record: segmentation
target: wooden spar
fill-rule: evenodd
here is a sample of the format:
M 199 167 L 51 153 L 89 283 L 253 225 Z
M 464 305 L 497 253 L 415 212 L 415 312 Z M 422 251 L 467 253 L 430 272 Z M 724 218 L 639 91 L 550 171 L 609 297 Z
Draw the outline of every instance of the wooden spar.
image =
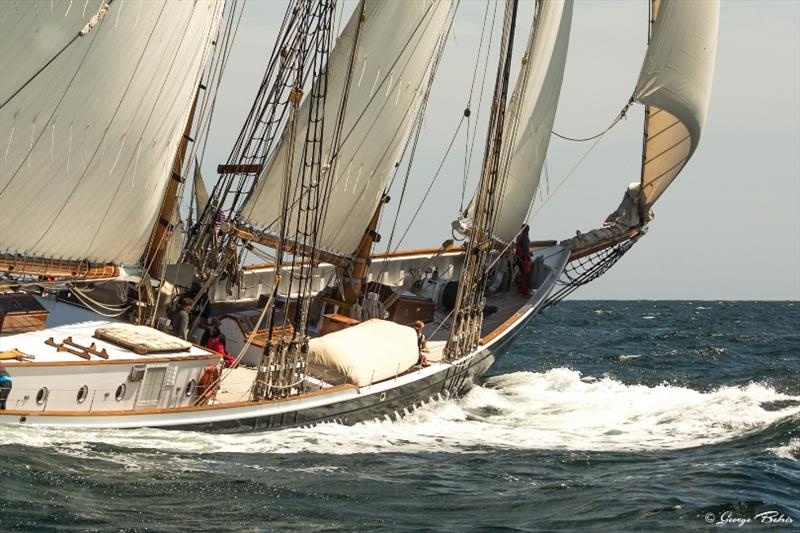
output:
M 222 175 L 227 174 L 259 174 L 263 168 L 263 165 L 255 164 L 219 164 L 217 169 L 218 174 Z
M 245 241 L 252 242 L 273 248 L 279 247 L 279 237 L 265 234 L 256 234 L 248 230 L 239 227 L 231 223 L 223 224 L 223 231 L 233 235 Z M 336 266 L 345 266 L 348 262 L 340 256 L 320 250 L 314 250 L 315 258 L 317 262 L 324 262 L 332 264 Z M 308 257 L 312 256 L 312 250 L 308 247 L 285 239 L 283 246 L 284 252 L 294 255 L 298 255 Z
M 598 242 L 584 247 L 573 249 L 570 254 L 569 261 L 573 261 L 603 250 L 638 236 L 642 233 L 638 227 L 628 229 L 628 231 L 621 235 L 607 239 Z
M 195 95 L 183 134 L 176 153 L 167 187 L 163 197 L 161 206 L 156 223 L 152 231 L 148 246 L 142 258 L 142 267 L 141 281 L 136 292 L 131 299 L 134 303 L 131 321 L 135 324 L 145 324 L 150 317 L 155 318 L 155 310 L 151 309 L 153 305 L 153 296 L 149 278 L 160 277 L 160 271 L 165 253 L 173 230 L 172 219 L 176 205 L 179 188 L 184 180 L 182 173 L 184 161 L 189 142 L 192 140 L 190 136 L 195 112 L 200 90 L 204 88 L 201 84 Z
M 376 230 L 378 225 L 382 208 L 389 200 L 388 196 L 384 195 L 376 209 L 362 238 L 360 245 L 353 257 L 353 264 L 352 271 L 349 278 L 345 279 L 343 288 L 344 298 L 344 303 L 351 306 L 359 300 L 364 287 L 364 283 L 370 264 L 372 247 L 380 238 Z
M 171 178 L 168 183 L 161 205 L 156 224 L 152 231 L 149 245 L 142 262 L 144 267 L 142 272 L 143 278 L 146 276 L 155 277 L 159 270 L 168 244 L 170 235 L 174 229 L 171 223 L 177 200 L 178 190 L 184 179 L 182 173 L 184 161 L 189 141 L 192 140 L 190 136 L 197 103 L 202 86 L 200 86 L 195 95 L 181 141 L 178 147 L 171 171 Z
M 459 254 L 464 252 L 464 247 L 458 246 L 448 247 L 446 251 L 442 252 L 442 248 L 427 248 L 415 249 L 393 252 L 383 252 L 370 255 L 371 261 L 391 259 L 401 259 L 407 257 L 422 255 L 434 255 L 442 253 L 448 255 L 452 255 Z M 533 241 L 529 244 L 531 249 L 537 249 L 555 246 L 559 243 L 555 240 L 549 240 L 545 241 Z M 256 264 L 249 264 L 242 268 L 244 272 L 269 268 L 274 268 L 275 265 L 270 263 L 260 263 Z
M 88 261 L 66 260 L 27 257 L 21 254 L 0 253 L 0 272 L 11 274 L 21 274 L 25 275 L 62 277 L 76 279 L 110 279 L 119 276 L 119 268 L 113 264 L 92 263 Z

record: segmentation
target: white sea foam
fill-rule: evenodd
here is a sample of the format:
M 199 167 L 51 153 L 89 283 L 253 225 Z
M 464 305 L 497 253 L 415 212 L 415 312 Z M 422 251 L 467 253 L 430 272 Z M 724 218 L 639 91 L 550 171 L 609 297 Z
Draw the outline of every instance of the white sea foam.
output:
M 800 463 L 800 438 L 793 438 L 786 445 L 767 449 L 768 451 L 781 458 L 792 460 Z
M 474 388 L 462 399 L 442 401 L 424 406 L 400 421 L 373 421 L 350 427 L 326 424 L 311 428 L 285 430 L 278 433 L 223 435 L 155 430 L 98 430 L 80 431 L 8 426 L 0 428 L 0 444 L 24 444 L 29 446 L 56 447 L 63 452 L 84 456 L 87 444 L 106 444 L 137 449 L 145 456 L 166 451 L 204 454 L 218 452 L 264 453 L 290 453 L 309 452 L 339 454 L 392 452 L 413 453 L 419 452 L 478 453 L 489 448 L 595 450 L 603 451 L 626 450 L 677 449 L 712 444 L 760 430 L 775 422 L 800 413 L 800 398 L 782 394 L 766 385 L 755 383 L 739 387 L 722 387 L 709 393 L 667 384 L 652 387 L 626 384 L 609 377 L 593 380 L 581 379 L 581 373 L 565 368 L 558 368 L 543 373 L 519 372 L 493 377 L 484 386 Z M 776 410 L 764 408 L 766 403 L 787 400 L 798 402 Z M 188 457 L 183 469 L 203 468 Z M 784 453 L 796 453 L 798 444 L 795 438 Z M 108 452 L 109 459 L 117 462 L 119 454 Z M 124 463 L 125 468 L 138 468 L 137 463 Z M 92 446 L 91 456 L 97 458 L 97 448 Z

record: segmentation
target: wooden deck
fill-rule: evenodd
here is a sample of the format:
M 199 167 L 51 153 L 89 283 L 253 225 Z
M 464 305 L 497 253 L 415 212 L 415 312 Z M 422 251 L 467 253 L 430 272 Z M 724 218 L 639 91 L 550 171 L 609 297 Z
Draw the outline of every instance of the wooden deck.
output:
M 512 290 L 508 292 L 492 295 L 487 298 L 487 305 L 497 306 L 497 311 L 483 320 L 481 335 L 483 337 L 488 335 L 504 323 L 518 311 L 528 302 L 528 298 Z M 430 342 L 447 340 L 452 322 L 452 316 L 448 317 L 448 312 L 438 308 L 435 315 L 435 320 L 431 323 L 426 325 L 424 331 Z M 440 326 L 447 316 L 447 322 Z
M 257 373 L 256 369 L 241 366 L 233 369 L 227 369 L 223 371 L 223 378 L 220 383 L 220 387 L 215 398 L 217 403 L 229 403 L 247 401 L 250 399 L 250 391 L 256 377 Z
M 249 401 L 251 388 L 257 374 L 256 369 L 241 366 L 234 369 L 226 369 L 223 373 L 223 378 L 216 396 L 215 403 L 219 404 Z M 528 302 L 528 298 L 521 295 L 514 291 L 492 295 L 487 298 L 487 305 L 497 306 L 497 311 L 484 319 L 482 329 L 482 338 L 499 328 L 516 313 Z M 428 348 L 427 359 L 432 363 L 443 359 L 443 354 L 451 323 L 451 317 L 442 325 L 442 321 L 448 316 L 448 312 L 438 309 L 434 321 L 426 325 L 425 333 L 428 338 Z

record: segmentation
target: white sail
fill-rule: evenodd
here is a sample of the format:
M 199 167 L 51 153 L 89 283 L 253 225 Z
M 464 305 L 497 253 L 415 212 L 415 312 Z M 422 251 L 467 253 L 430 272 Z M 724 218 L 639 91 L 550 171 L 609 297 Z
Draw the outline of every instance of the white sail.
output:
M 41 257 L 135 264 L 142 255 L 152 231 L 206 57 L 223 11 L 222 1 L 202 0 L 192 2 L 154 1 L 79 2 L 68 0 L 56 0 L 48 2 L 0 2 L 0 229 L 0 250 Z
M 704 125 L 709 101 L 716 54 L 719 12 L 719 0 L 678 1 L 662 0 L 653 4 L 655 23 L 651 39 L 634 94 L 637 101 L 648 106 L 647 131 L 642 178 L 645 209 L 651 207 L 682 169 L 696 148 Z
M 501 198 L 498 203 L 498 216 L 494 232 L 494 238 L 509 242 L 514 239 L 525 219 L 538 186 L 550 139 L 561 89 L 568 48 L 573 6 L 572 0 L 543 0 L 532 28 L 519 77 L 516 84 L 509 109 L 505 138 L 508 143 L 508 149 L 504 151 L 505 159 L 500 168 L 505 170 L 506 175 Z M 468 218 L 472 219 L 473 201 L 468 210 Z
M 340 37 L 330 56 L 323 142 L 324 160 L 330 160 L 335 122 L 341 102 L 356 31 L 361 24 L 341 139 L 334 175 L 327 178 L 333 180 L 325 221 L 317 242 L 320 249 L 343 255 L 355 253 L 395 167 L 426 89 L 426 81 L 438 46 L 445 32 L 452 1 L 413 0 L 395 1 L 365 0 L 363 22 L 358 7 Z M 242 210 L 244 221 L 277 235 L 280 215 L 280 196 L 286 172 L 287 151 L 293 142 L 295 154 L 302 154 L 310 103 L 306 98 L 299 110 L 296 134 L 293 138 L 283 137 L 259 178 L 258 184 Z M 291 176 L 295 180 L 299 173 L 300 155 L 295 155 Z M 296 203 L 290 213 L 290 220 L 297 220 L 298 207 Z

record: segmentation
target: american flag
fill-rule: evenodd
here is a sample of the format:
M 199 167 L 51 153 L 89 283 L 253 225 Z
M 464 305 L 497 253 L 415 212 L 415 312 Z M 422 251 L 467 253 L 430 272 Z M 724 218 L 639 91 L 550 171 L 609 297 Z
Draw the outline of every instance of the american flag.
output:
M 224 210 L 219 210 L 216 217 L 213 227 L 214 232 L 218 234 L 220 232 L 222 225 L 229 220 L 229 216 Z

